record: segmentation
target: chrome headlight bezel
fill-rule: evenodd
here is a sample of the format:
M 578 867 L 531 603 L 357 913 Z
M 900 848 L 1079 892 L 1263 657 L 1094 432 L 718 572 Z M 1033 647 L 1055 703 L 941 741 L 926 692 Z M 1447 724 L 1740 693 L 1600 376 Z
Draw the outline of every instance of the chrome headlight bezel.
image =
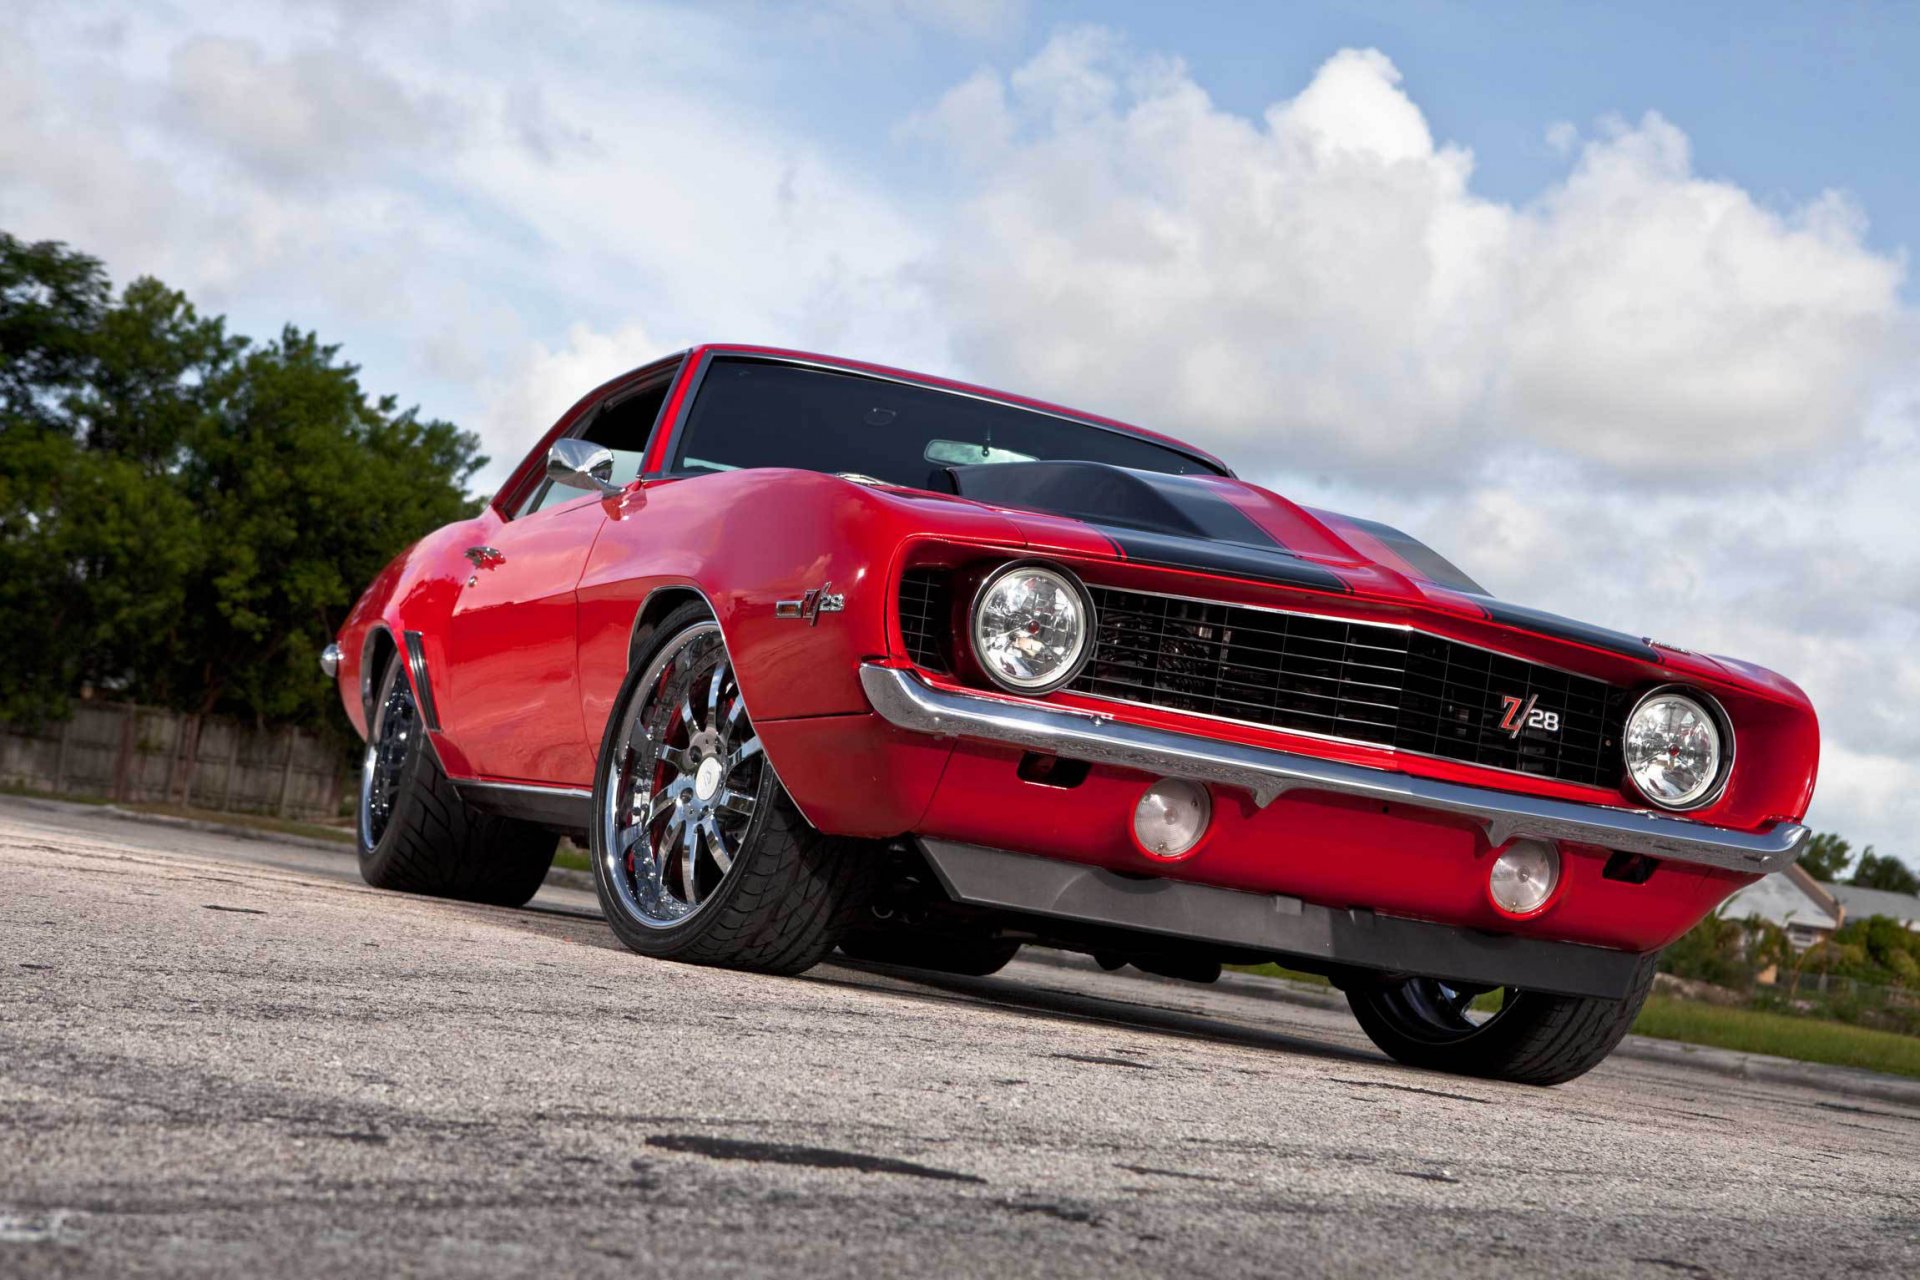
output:
M 1097 622 L 1091 594 L 1075 573 L 1059 564 L 1043 560 L 1023 560 L 1006 563 L 986 573 L 973 594 L 965 619 L 969 653 L 975 666 L 997 687 L 1012 693 L 1034 696 L 1050 693 L 1070 683 L 1082 670 L 1092 655 Z M 982 651 L 979 623 L 981 606 L 995 587 L 1008 577 L 1020 573 L 1038 573 L 1052 578 L 1076 599 L 1082 621 L 1074 653 L 1062 670 L 1043 680 L 1024 683 L 997 670 Z
M 1717 699 L 1700 689 L 1680 684 L 1666 684 L 1649 689 L 1636 699 L 1622 724 L 1620 742 L 1622 770 L 1634 792 L 1661 809 L 1672 812 L 1692 812 L 1710 806 L 1721 798 L 1729 782 L 1735 758 L 1736 740 L 1729 717 Z M 1716 770 L 1704 789 L 1688 799 L 1676 801 L 1657 796 L 1642 786 L 1628 757 L 1628 742 L 1635 719 L 1651 703 L 1662 698 L 1673 698 L 1692 704 L 1717 734 L 1718 758 Z

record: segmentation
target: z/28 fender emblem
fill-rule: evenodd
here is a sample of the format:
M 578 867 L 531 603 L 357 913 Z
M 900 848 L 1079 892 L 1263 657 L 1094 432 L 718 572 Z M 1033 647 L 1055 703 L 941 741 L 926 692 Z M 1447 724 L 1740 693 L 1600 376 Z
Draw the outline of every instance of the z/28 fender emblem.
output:
M 776 602 L 775 618 L 804 620 L 811 626 L 817 626 L 820 614 L 843 611 L 845 604 L 844 594 L 831 592 L 831 581 L 818 588 L 810 589 L 799 600 L 781 600 Z
M 1558 713 L 1536 708 L 1537 695 L 1523 700 L 1513 695 L 1503 695 L 1501 699 L 1503 713 L 1499 726 L 1516 739 L 1524 729 L 1538 729 L 1558 733 L 1560 726 L 1560 717 Z

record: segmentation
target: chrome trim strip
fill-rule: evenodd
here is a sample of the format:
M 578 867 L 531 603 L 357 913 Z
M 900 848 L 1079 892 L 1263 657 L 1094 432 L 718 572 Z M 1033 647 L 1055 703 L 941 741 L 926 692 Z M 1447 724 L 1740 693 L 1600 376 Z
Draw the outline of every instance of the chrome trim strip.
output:
M 1074 697 L 1106 703 L 1120 707 L 1132 707 L 1207 720 L 1292 737 L 1300 737 L 1361 747 L 1395 756 L 1446 762 L 1538 781 L 1552 781 L 1578 787 L 1586 784 L 1548 777 L 1502 766 L 1494 766 L 1431 753 L 1396 747 L 1392 745 L 1291 727 L 1285 727 L 1192 710 L 1086 692 L 1082 690 L 1065 690 Z
M 590 801 L 593 793 L 588 789 L 556 785 L 509 783 L 478 779 L 452 779 L 458 789 L 491 792 L 518 793 L 547 798 Z
M 429 677 L 423 642 L 422 633 L 412 630 L 404 632 L 404 649 L 425 727 L 431 732 L 441 732 L 441 725 Z
M 974 738 L 1096 763 L 1243 788 L 1263 807 L 1290 790 L 1327 791 L 1467 817 L 1483 825 L 1493 846 L 1519 836 L 1569 841 L 1759 875 L 1782 869 L 1797 859 L 1812 834 L 1802 824 L 1781 822 L 1762 834 L 1746 833 L 1653 813 L 1589 805 L 1444 782 L 1143 726 L 1066 708 L 935 689 L 910 672 L 869 663 L 861 667 L 861 683 L 876 712 L 896 727 L 937 736 Z

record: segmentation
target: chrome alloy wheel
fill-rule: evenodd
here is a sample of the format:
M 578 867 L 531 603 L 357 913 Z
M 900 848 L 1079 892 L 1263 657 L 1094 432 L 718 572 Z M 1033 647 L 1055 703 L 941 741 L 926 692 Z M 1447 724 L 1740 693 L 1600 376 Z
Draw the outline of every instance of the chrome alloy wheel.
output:
M 390 821 L 419 725 L 410 685 L 397 661 L 390 665 L 383 694 L 370 729 L 363 759 L 359 821 L 361 848 L 370 851 L 378 845 Z
M 614 887 L 619 905 L 637 922 L 656 929 L 681 924 L 704 907 L 726 879 L 742 849 L 762 800 L 767 767 L 716 623 L 708 621 L 688 627 L 663 646 L 634 690 L 608 760 L 600 847 L 607 881 Z

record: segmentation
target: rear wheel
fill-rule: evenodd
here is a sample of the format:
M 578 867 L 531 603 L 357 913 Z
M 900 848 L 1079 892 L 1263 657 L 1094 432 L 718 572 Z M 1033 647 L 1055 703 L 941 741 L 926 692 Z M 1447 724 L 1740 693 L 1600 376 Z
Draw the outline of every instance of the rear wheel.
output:
M 1538 1085 L 1559 1084 L 1585 1074 L 1610 1054 L 1630 1028 L 1650 990 L 1656 957 L 1648 955 L 1627 997 L 1615 1000 L 1453 984 L 1437 979 L 1416 977 L 1350 987 L 1346 995 L 1360 1026 L 1380 1049 L 1398 1061 L 1415 1067 Z
M 608 723 L 596 780 L 592 859 L 598 893 L 609 924 L 622 942 L 642 955 L 777 973 L 797 973 L 817 963 L 835 943 L 852 912 L 863 904 L 874 865 L 865 845 L 822 835 L 798 812 L 765 758 L 717 624 L 701 605 L 689 604 L 672 613 L 656 630 L 657 640 L 631 671 Z
M 476 812 L 467 808 L 428 745 L 409 682 L 396 656 L 383 674 L 363 760 L 358 822 L 359 865 L 364 880 L 375 887 L 507 906 L 521 906 L 537 892 L 549 869 L 557 843 L 554 833 L 514 819 Z

